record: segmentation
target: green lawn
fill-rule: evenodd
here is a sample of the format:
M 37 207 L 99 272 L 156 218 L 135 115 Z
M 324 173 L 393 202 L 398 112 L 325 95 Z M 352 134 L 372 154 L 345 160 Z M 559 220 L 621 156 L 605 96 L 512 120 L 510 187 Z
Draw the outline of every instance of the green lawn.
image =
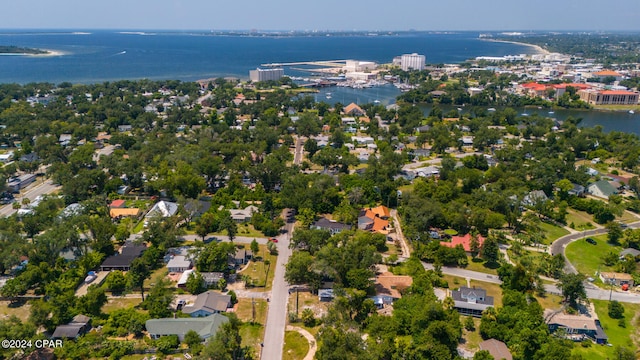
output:
M 263 342 L 264 330 L 264 326 L 258 324 L 254 324 L 244 323 L 240 328 L 240 335 L 242 339 L 242 345 L 251 347 L 254 351 L 256 355 L 259 355 L 261 351 L 261 346 L 259 345 Z M 259 356 L 255 356 L 255 358 L 259 358 Z
M 581 273 L 587 276 L 595 277 L 596 271 L 614 271 L 613 267 L 608 267 L 603 264 L 602 257 L 606 254 L 612 251 L 618 253 L 623 249 L 618 246 L 613 246 L 607 243 L 606 235 L 592 236 L 597 242 L 596 245 L 589 244 L 583 239 L 578 240 L 571 243 L 567 246 L 565 253 L 567 258 L 576 269 Z
M 630 322 L 640 311 L 640 304 L 634 304 L 622 303 L 625 309 L 625 327 L 619 327 L 617 319 L 611 319 L 608 315 L 608 301 L 604 300 L 591 300 L 594 305 L 602 326 L 608 337 L 609 341 L 614 347 L 598 345 L 594 344 L 587 348 L 583 348 L 577 345 L 572 353 L 582 355 L 585 360 L 596 359 L 613 359 L 615 354 L 614 351 L 616 345 L 624 346 L 634 350 L 640 348 L 640 343 L 632 341 L 632 336 L 637 340 L 640 334 L 638 321 L 638 317 L 636 316 L 634 325 Z
M 245 322 L 251 322 L 253 319 L 253 309 L 255 305 L 255 322 L 262 324 L 266 324 L 267 310 L 267 304 L 266 300 L 262 299 L 255 299 L 254 305 L 252 305 L 252 299 L 242 298 L 238 300 L 238 307 L 236 313 L 239 319 Z
M 550 244 L 557 239 L 565 235 L 567 235 L 570 233 L 566 229 L 546 222 L 540 222 L 540 228 L 544 231 L 546 240 L 548 240 L 543 243 Z
M 574 224 L 574 228 L 577 230 L 583 230 L 596 228 L 593 225 L 593 217 L 587 213 L 582 211 L 578 211 L 574 209 L 567 209 L 568 215 L 567 213 L 566 222 L 568 224 Z
M 162 267 L 154 271 L 148 278 L 144 280 L 144 287 L 146 288 L 150 288 L 154 285 L 151 284 L 156 284 L 167 277 L 168 273 L 168 268 L 164 267 Z
M 119 298 L 109 298 L 107 303 L 102 307 L 101 311 L 105 313 L 109 313 L 112 311 L 120 309 L 125 309 L 133 307 L 141 303 L 141 297 L 138 292 L 138 296 L 134 298 L 125 297 Z
M 304 358 L 308 352 L 310 347 L 309 343 L 305 337 L 296 331 L 285 331 L 285 339 L 283 351 L 283 359 L 288 360 L 300 360 Z
M 12 304 L 8 301 L 0 301 L 0 319 L 4 319 L 14 315 L 23 321 L 27 320 L 30 314 L 31 305 L 27 303 L 16 303 Z
M 249 224 L 245 223 L 246 224 L 239 224 L 237 228 L 238 230 L 236 236 L 253 237 L 263 237 L 265 236 L 262 232 L 255 230 L 253 226 Z M 209 235 L 223 235 L 225 236 L 229 234 L 225 231 L 215 232 Z
M 246 269 L 239 273 L 241 275 L 248 275 L 252 280 L 252 284 L 258 288 L 256 290 L 264 289 L 266 291 L 270 291 L 271 289 L 274 276 L 277 257 L 276 255 L 270 255 L 266 249 L 266 245 L 260 245 L 259 257 L 266 256 L 266 259 L 269 260 L 270 264 L 266 266 L 265 261 L 250 261 L 249 265 Z M 268 279 L 266 279 L 266 287 L 265 284 L 265 277 L 268 273 Z
M 467 270 L 477 271 L 494 275 L 497 275 L 497 271 L 496 268 L 488 267 L 486 261 L 483 260 L 479 258 L 474 259 L 469 256 L 467 256 L 468 261 L 468 265 L 466 267 Z
M 483 341 L 479 331 L 480 323 L 481 322 L 479 318 L 472 318 L 476 327 L 473 331 L 469 331 L 463 328 L 463 336 L 464 341 L 463 345 L 465 349 L 470 350 L 479 350 L 479 343 Z M 463 325 L 467 317 L 465 316 L 460 316 L 460 321 Z
M 638 219 L 637 217 L 636 217 L 628 211 L 624 211 L 622 216 L 615 218 L 619 221 L 623 223 L 631 223 L 639 220 Z

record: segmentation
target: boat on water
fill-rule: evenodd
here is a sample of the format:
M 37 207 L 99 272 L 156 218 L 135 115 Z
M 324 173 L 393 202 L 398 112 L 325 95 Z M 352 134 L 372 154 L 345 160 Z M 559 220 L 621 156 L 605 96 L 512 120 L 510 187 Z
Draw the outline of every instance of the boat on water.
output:
M 497 110 L 494 108 L 488 108 L 487 110 L 491 112 L 493 112 Z
M 549 111 L 548 114 L 555 114 L 555 112 L 553 111 Z
M 635 114 L 634 110 L 629 110 L 629 114 Z
M 379 102 L 380 104 L 380 100 L 376 99 L 375 101 L 374 99 L 374 103 L 378 104 Z
M 330 99 L 333 97 L 331 95 L 327 94 L 326 97 L 326 99 Z
M 457 108 L 458 111 L 463 111 L 463 109 L 461 108 Z

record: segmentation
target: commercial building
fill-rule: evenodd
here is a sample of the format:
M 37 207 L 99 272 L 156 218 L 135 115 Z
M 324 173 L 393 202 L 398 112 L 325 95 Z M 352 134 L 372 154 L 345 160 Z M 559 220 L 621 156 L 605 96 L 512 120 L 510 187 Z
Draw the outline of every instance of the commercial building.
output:
M 402 54 L 400 63 L 402 71 L 417 70 L 423 70 L 425 67 L 425 62 L 426 58 L 425 55 L 420 55 L 416 53 L 410 54 Z
M 588 89 L 579 91 L 578 94 L 581 100 L 593 105 L 637 105 L 639 101 L 639 93 L 623 90 L 598 90 Z
M 375 62 L 367 61 L 351 60 L 347 60 L 346 63 L 345 68 L 344 68 L 347 73 L 358 72 L 363 72 L 372 70 L 376 69 L 377 65 Z
M 284 76 L 284 68 L 276 68 L 264 69 L 258 68 L 255 70 L 251 70 L 249 76 L 251 81 L 255 82 L 268 81 L 272 80 L 274 81 L 278 80 Z

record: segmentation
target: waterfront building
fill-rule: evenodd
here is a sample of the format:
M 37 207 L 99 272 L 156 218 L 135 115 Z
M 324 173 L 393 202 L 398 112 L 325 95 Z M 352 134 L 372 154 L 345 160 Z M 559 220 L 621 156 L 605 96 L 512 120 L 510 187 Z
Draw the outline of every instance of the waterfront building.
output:
M 416 53 L 410 54 L 402 54 L 400 61 L 401 68 L 403 71 L 416 70 L 424 70 L 425 66 L 425 62 L 426 58 L 425 55 L 420 55 Z
M 272 80 L 274 81 L 278 80 L 284 76 L 284 68 L 276 68 L 264 69 L 258 68 L 255 70 L 251 70 L 249 76 L 251 81 L 255 82 L 268 81 Z
M 373 70 L 375 70 L 377 66 L 378 65 L 374 62 L 367 61 L 351 60 L 346 60 L 346 65 L 344 69 L 345 69 L 347 73 L 359 72 L 363 72 Z
M 639 101 L 639 93 L 623 90 L 601 90 L 587 89 L 578 91 L 580 99 L 592 105 L 637 105 Z

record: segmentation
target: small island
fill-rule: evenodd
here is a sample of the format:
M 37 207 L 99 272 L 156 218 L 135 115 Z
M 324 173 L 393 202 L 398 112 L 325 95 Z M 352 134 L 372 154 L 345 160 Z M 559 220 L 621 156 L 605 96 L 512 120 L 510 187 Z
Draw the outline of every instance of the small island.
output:
M 0 45 L 0 54 L 4 54 L 25 55 L 45 55 L 50 53 L 44 50 L 39 49 L 22 47 L 14 46 L 10 46 Z

